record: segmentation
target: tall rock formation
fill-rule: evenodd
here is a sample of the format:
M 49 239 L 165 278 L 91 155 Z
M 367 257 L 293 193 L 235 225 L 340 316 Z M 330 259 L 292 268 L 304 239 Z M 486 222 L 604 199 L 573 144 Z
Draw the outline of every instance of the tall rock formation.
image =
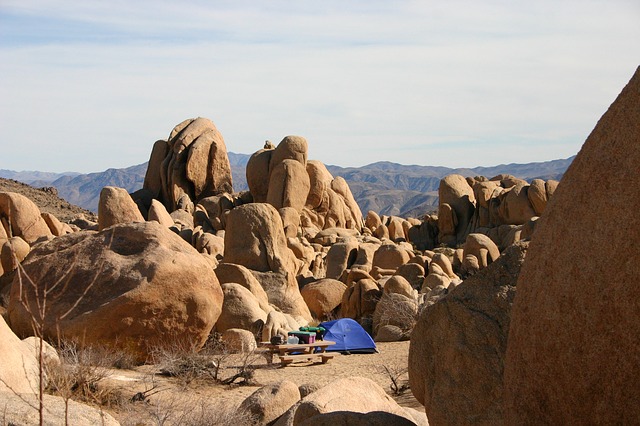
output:
M 505 415 L 507 424 L 630 424 L 640 421 L 640 299 L 640 217 L 638 213 L 640 194 L 640 67 L 631 80 L 600 120 L 564 176 L 539 222 L 518 282 L 518 292 L 513 306 L 505 369 Z
M 316 231 L 334 227 L 361 230 L 363 222 L 362 214 L 345 180 L 340 177 L 334 178 L 320 161 L 307 160 L 308 145 L 305 138 L 298 136 L 287 136 L 275 147 L 268 145 L 253 154 L 249 160 L 246 169 L 247 184 L 255 202 L 266 202 L 277 208 L 292 207 L 301 215 L 301 225 L 305 228 L 312 228 Z
M 176 210 L 182 197 L 186 195 L 195 205 L 200 200 L 207 197 L 227 192 L 232 193 L 232 181 L 231 170 L 224 138 L 210 119 L 200 118 L 186 120 L 174 127 L 167 141 L 158 141 L 154 144 L 144 182 L 143 188 L 149 191 L 153 197 L 162 201 L 170 212 Z

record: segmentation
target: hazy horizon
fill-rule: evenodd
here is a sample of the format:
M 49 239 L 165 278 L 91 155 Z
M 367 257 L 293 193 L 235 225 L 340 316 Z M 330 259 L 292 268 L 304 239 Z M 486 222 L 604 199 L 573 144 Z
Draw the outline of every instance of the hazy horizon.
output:
M 529 164 L 544 163 L 554 161 L 560 161 L 567 160 L 575 156 L 575 154 L 565 158 L 559 158 L 548 160 L 532 162 L 516 162 L 495 164 L 471 166 L 467 167 L 463 166 L 457 167 L 444 166 L 436 164 L 420 164 L 391 162 L 391 163 L 411 167 L 415 166 L 422 167 L 442 167 L 449 168 L 453 170 L 460 169 L 490 168 L 504 166 L 509 166 L 521 164 Z M 146 164 L 149 160 L 140 163 L 122 167 L 107 167 L 106 169 L 98 170 L 94 170 L 86 172 L 80 172 L 73 170 L 66 170 L 59 172 L 47 170 L 39 170 L 29 169 L 19 170 L 3 168 L 0 168 L 2 170 L 20 173 L 49 173 L 61 175 L 68 174 L 88 174 L 101 173 L 110 169 L 125 169 L 140 166 Z M 389 162 L 386 160 L 379 160 L 359 166 L 346 166 L 339 164 L 325 163 L 328 167 L 353 168 L 360 168 L 383 162 Z M 230 151 L 229 154 L 241 155 L 249 157 L 252 154 L 239 153 Z
M 607 1 L 472 2 L 360 1 L 310 3 L 233 1 L 133 2 L 3 0 L 0 8 L 0 127 L 3 137 L 0 169 L 90 173 L 147 162 L 154 141 L 167 138 L 172 128 L 186 118 L 209 117 L 223 134 L 229 152 L 253 153 L 268 139 L 277 144 L 285 135 L 302 135 L 309 141 L 309 158 L 345 167 L 361 166 L 376 162 L 468 168 L 564 159 L 576 154 L 588 135 L 635 71 L 640 55 L 640 3 L 625 0 Z

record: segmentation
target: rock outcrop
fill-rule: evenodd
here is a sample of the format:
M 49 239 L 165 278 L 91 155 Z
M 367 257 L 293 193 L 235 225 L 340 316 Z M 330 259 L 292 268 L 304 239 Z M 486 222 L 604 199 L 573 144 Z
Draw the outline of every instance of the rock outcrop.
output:
M 518 283 L 518 293 L 513 307 L 505 370 L 505 423 L 516 425 L 535 421 L 541 424 L 615 424 L 636 423 L 640 417 L 640 340 L 640 288 L 637 281 L 640 276 L 640 218 L 637 213 L 640 192 L 640 68 L 599 121 L 566 173 L 538 222 Z
M 291 381 L 286 380 L 264 386 L 254 392 L 241 403 L 238 409 L 250 413 L 255 419 L 257 425 L 266 425 L 271 424 L 280 417 L 295 404 L 300 400 L 301 396 L 297 385 Z
M 462 424 L 503 424 L 503 367 L 509 330 L 510 312 L 516 290 L 516 284 L 528 243 L 518 243 L 507 250 L 498 260 L 465 281 L 435 303 L 424 308 L 411 336 L 411 343 L 409 355 L 409 374 L 411 389 L 416 399 L 423 404 L 430 424 L 435 425 Z
M 186 120 L 174 127 L 167 141 L 158 141 L 154 144 L 144 182 L 143 188 L 151 191 L 153 198 L 159 199 L 167 208 L 171 212 L 179 208 L 180 200 L 185 196 L 195 204 L 202 199 L 210 196 L 233 192 L 231 170 L 225 143 L 221 134 L 210 119 L 200 118 Z
M 331 413 L 343 412 L 362 413 L 383 412 L 397 417 L 388 416 L 384 418 L 398 420 L 392 424 L 410 424 L 415 423 L 412 414 L 400 406 L 389 396 L 385 392 L 380 386 L 370 379 L 361 377 L 350 377 L 337 380 L 311 393 L 294 405 L 274 425 L 288 425 L 315 424 L 314 419 L 319 416 Z M 410 423 L 404 423 L 402 419 L 406 420 Z
M 343 282 L 334 279 L 326 278 L 305 285 L 301 290 L 301 294 L 314 317 L 323 320 L 328 319 L 331 315 L 340 305 L 344 293 L 347 287 Z
M 0 219 L 2 223 L 4 234 L 8 237 L 20 237 L 31 245 L 40 241 L 46 241 L 54 236 L 51 232 L 45 221 L 41 216 L 41 212 L 38 208 L 31 200 L 24 196 L 13 192 L 0 192 Z
M 322 163 L 317 161 L 307 161 L 307 140 L 299 136 L 287 136 L 275 148 L 267 147 L 256 152 L 250 158 L 246 168 L 247 182 L 254 201 L 268 203 L 279 209 L 283 207 L 291 207 L 300 213 L 302 227 L 317 231 L 334 227 L 360 230 L 362 226 L 362 214 L 344 178 L 334 178 Z
M 46 244 L 33 249 L 23 263 L 24 273 L 32 280 L 40 295 L 47 291 L 46 309 L 41 313 L 37 307 L 38 302 L 32 286 L 20 285 L 25 280 L 22 275 L 16 277 L 12 286 L 8 312 L 12 328 L 20 336 L 29 336 L 33 331 L 31 324 L 32 317 L 42 323 L 45 337 L 54 340 L 60 338 L 76 340 L 83 344 L 110 344 L 131 352 L 143 361 L 151 349 L 187 341 L 197 347 L 203 345 L 220 314 L 222 305 L 222 292 L 217 279 L 210 266 L 200 254 L 176 234 L 156 222 L 139 223 L 115 225 L 99 233 L 80 232 L 59 237 Z M 25 300 L 28 311 L 20 300 Z
M 2 360 L 0 364 L 0 395 L 4 392 L 23 394 L 35 393 L 39 388 L 39 366 L 36 358 L 34 352 L 30 350 L 24 342 L 19 339 L 7 325 L 2 316 L 0 316 L 0 356 Z
M 116 224 L 139 222 L 143 222 L 144 218 L 139 209 L 127 191 L 122 188 L 108 186 L 103 188 L 100 194 L 100 198 L 98 210 L 98 223 L 99 231 Z

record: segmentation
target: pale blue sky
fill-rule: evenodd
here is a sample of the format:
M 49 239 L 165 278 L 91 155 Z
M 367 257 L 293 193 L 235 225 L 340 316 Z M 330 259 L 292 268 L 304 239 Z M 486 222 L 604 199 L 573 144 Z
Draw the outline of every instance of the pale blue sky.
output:
M 383 160 L 411 164 L 469 167 L 565 158 L 574 154 L 640 63 L 640 1 L 632 0 L 446 1 L 170 1 L 52 1 L 0 0 L 0 169 L 91 172 L 146 162 L 154 140 L 166 138 L 173 126 L 187 118 L 201 116 L 212 119 L 225 138 L 229 152 L 253 153 L 268 139 L 277 143 L 287 134 L 305 135 L 310 145 L 310 158 L 345 166 L 357 166 Z

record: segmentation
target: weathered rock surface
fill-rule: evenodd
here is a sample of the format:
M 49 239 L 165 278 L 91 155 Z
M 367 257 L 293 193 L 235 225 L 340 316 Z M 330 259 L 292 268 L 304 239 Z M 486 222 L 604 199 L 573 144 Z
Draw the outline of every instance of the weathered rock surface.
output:
M 299 426 L 333 426 L 338 425 L 361 426 L 387 426 L 391 425 L 402 426 L 415 426 L 416 423 L 404 417 L 395 414 L 379 411 L 363 413 L 348 411 L 337 411 L 324 414 L 320 414 L 305 420 Z
M 264 386 L 254 392 L 241 403 L 238 409 L 250 413 L 255 417 L 257 425 L 266 425 L 275 421 L 300 400 L 301 396 L 297 385 L 291 381 L 286 380 Z
M 463 243 L 469 231 L 469 225 L 475 210 L 475 198 L 473 190 L 469 185 L 466 179 L 460 175 L 453 174 L 447 176 L 441 180 L 438 192 L 439 194 L 439 219 L 444 219 L 451 216 L 451 225 L 447 227 L 440 227 L 440 241 L 453 246 L 459 243 Z M 444 205 L 446 204 L 454 214 L 445 214 Z
M 116 426 L 120 424 L 110 414 L 87 405 L 70 400 L 66 401 L 61 397 L 54 396 L 45 394 L 43 400 L 45 413 L 43 425 L 48 426 L 56 426 L 65 424 L 74 425 L 93 425 Z M 4 424 L 19 426 L 31 426 L 39 424 L 39 411 L 33 408 L 38 406 L 39 402 L 37 395 L 33 394 L 25 394 L 17 395 L 11 392 L 0 391 L 0 410 Z
M 120 224 L 138 222 L 143 222 L 144 219 L 138 207 L 126 190 L 122 188 L 108 186 L 103 188 L 100 194 L 100 198 L 98 210 L 98 221 L 99 231 L 116 224 Z
M 430 425 L 460 424 L 503 424 L 503 367 L 509 329 L 511 305 L 515 296 L 515 287 L 528 243 L 520 243 L 511 247 L 495 262 L 454 288 L 450 293 L 432 305 L 424 308 L 412 333 L 409 357 L 409 375 L 411 389 L 414 395 L 424 406 Z
M 108 343 L 133 353 L 141 360 L 145 359 L 149 349 L 186 341 L 197 347 L 203 345 L 220 314 L 222 305 L 222 293 L 218 281 L 209 264 L 196 250 L 167 228 L 155 222 L 116 225 L 98 233 L 80 232 L 59 237 L 44 245 L 36 246 L 23 263 L 24 270 L 42 294 L 48 289 L 46 309 L 43 322 L 45 337 L 57 340 L 57 338 L 76 339 L 85 344 Z M 20 302 L 21 290 L 17 276 L 12 287 L 8 311 L 12 327 L 18 336 L 29 336 L 32 332 L 29 314 Z M 35 311 L 35 296 L 30 286 L 22 286 L 22 296 Z M 61 281 L 66 285 L 55 285 Z
M 248 353 L 255 350 L 257 347 L 255 335 L 250 331 L 245 329 L 229 328 L 222 333 L 221 340 L 224 344 L 226 349 L 232 353 Z
M 385 392 L 379 385 L 369 379 L 361 377 L 350 377 L 336 380 L 328 385 L 310 394 L 301 400 L 299 404 L 293 406 L 293 425 L 300 425 L 318 415 L 334 412 L 345 411 L 362 413 L 383 412 L 398 416 L 412 422 L 413 418 L 389 396 Z
M 343 282 L 334 279 L 326 278 L 305 285 L 301 290 L 301 294 L 314 317 L 323 320 L 328 318 L 335 309 L 339 307 L 344 293 L 347 287 Z
M 505 371 L 505 424 L 531 423 L 532 419 L 541 424 L 615 424 L 636 423 L 640 417 L 640 341 L 640 288 L 637 281 L 640 276 L 640 219 L 638 215 L 640 146 L 640 67 L 629 83 L 599 121 L 566 173 L 538 222 L 518 284 L 518 292 L 513 309 Z
M 264 272 L 270 271 L 295 274 L 297 270 L 296 258 L 288 247 L 283 228 L 283 223 L 277 210 L 268 203 L 252 203 L 236 207 L 229 212 L 225 235 L 225 245 L 224 262 L 238 264 L 252 270 Z
M 263 288 L 260 283 L 251 272 L 249 269 L 243 266 L 230 263 L 221 263 L 215 270 L 215 272 L 220 284 L 231 283 L 237 283 L 248 289 L 257 300 L 261 309 L 268 313 L 272 309 L 269 303 L 268 295 Z
M 0 396 L 3 392 L 16 393 L 35 393 L 39 388 L 39 368 L 37 360 L 33 353 L 24 342 L 19 339 L 8 326 L 3 318 L 0 315 L 0 358 L 3 360 L 0 363 Z M 0 401 L 0 410 L 2 410 L 2 404 Z
M 247 184 L 255 202 L 268 202 L 277 208 L 292 207 L 300 214 L 300 223 L 305 228 L 319 230 L 336 227 L 361 230 L 362 224 L 362 214 L 345 180 L 340 177 L 334 178 L 320 161 L 307 161 L 307 141 L 301 136 L 286 136 L 275 149 L 269 148 L 262 149 L 253 154 L 249 160 L 246 169 Z
M 41 217 L 41 213 L 37 206 L 29 199 L 22 195 L 11 192 L 0 192 L 0 217 L 2 217 L 2 225 L 7 237 L 15 236 L 20 237 L 30 244 L 52 238 L 53 236 L 45 220 Z
M 188 119 L 179 124 L 172 130 L 168 139 L 163 146 L 163 141 L 157 141 L 154 145 L 146 175 L 143 188 L 148 189 L 166 206 L 168 211 L 173 211 L 179 208 L 181 198 L 185 196 L 194 203 L 209 196 L 233 192 L 232 185 L 231 169 L 225 143 L 221 134 L 211 120 L 202 117 L 194 119 Z
M 259 329 L 264 323 L 267 317 L 267 313 L 260 308 L 259 301 L 248 289 L 237 283 L 226 283 L 221 285 L 224 296 L 222 311 L 215 325 L 216 331 L 223 332 L 229 329 L 239 328 L 251 331 L 257 333 Z

